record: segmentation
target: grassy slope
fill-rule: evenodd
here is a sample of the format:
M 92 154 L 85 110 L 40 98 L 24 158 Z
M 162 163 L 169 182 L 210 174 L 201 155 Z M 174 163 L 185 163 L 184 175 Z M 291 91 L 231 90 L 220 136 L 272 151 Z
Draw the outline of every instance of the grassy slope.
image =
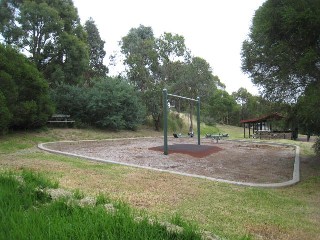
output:
M 299 143 L 302 148 L 302 161 L 301 166 L 302 182 L 293 187 L 280 189 L 261 189 L 241 187 L 192 178 L 115 165 L 90 162 L 79 159 L 45 153 L 37 149 L 35 145 L 40 142 L 61 140 L 96 139 L 120 137 L 149 136 L 158 136 L 162 134 L 146 129 L 142 129 L 136 132 L 107 132 L 91 130 L 63 129 L 55 129 L 44 132 L 18 133 L 0 138 L 0 170 L 9 169 L 18 170 L 25 168 L 43 172 L 53 179 L 58 180 L 61 186 L 70 189 L 79 189 L 88 194 L 106 193 L 110 198 L 124 200 L 134 207 L 145 209 L 150 213 L 155 214 L 161 218 L 169 218 L 176 213 L 188 220 L 194 220 L 202 228 L 216 233 L 230 239 L 237 239 L 246 234 L 252 235 L 253 239 L 317 239 L 320 234 L 320 188 L 319 165 L 314 162 L 311 153 L 311 143 Z M 242 137 L 242 128 L 217 125 L 218 129 L 202 128 L 207 131 L 229 133 L 232 138 Z
M 94 239 L 139 239 L 143 240 L 148 239 L 197 239 L 201 240 L 201 236 L 194 227 L 185 223 L 178 218 L 173 219 L 174 224 L 167 222 L 158 222 L 144 214 L 134 211 L 125 204 L 120 202 L 114 203 L 102 195 L 97 196 L 97 198 L 83 198 L 82 194 L 78 191 L 65 193 L 60 198 L 53 201 L 47 189 L 53 190 L 58 187 L 56 183 L 52 183 L 40 175 L 32 172 L 23 171 L 21 175 L 15 175 L 8 173 L 4 173 L 0 174 L 0 207 L 1 211 L 0 226 L 0 239 L 77 239 L 81 240 Z M 61 192 L 61 189 L 55 189 L 55 192 Z

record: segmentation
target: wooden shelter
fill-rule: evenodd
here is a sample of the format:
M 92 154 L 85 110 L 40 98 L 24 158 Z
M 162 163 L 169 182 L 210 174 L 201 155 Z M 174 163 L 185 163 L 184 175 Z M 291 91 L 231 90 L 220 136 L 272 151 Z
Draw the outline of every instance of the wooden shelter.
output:
M 246 128 L 250 129 L 249 130 L 249 138 L 252 137 L 253 137 L 258 133 L 256 132 L 260 133 L 260 139 L 261 137 L 261 133 L 268 133 L 272 132 L 272 121 L 284 119 L 282 118 L 285 118 L 278 113 L 273 113 L 271 114 L 262 116 L 257 118 L 242 120 L 239 122 L 243 123 L 244 131 L 244 138 L 246 138 Z M 251 134 L 251 130 L 252 128 L 252 132 Z

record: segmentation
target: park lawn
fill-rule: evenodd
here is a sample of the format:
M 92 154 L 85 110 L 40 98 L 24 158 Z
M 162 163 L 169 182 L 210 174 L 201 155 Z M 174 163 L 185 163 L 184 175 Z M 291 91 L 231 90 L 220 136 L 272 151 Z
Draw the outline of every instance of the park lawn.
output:
M 0 171 L 10 170 L 19 172 L 23 169 L 28 169 L 45 174 L 49 178 L 58 182 L 61 187 L 72 190 L 78 189 L 82 192 L 89 195 L 105 194 L 111 199 L 124 201 L 135 208 L 144 210 L 150 214 L 166 220 L 177 214 L 187 221 L 194 221 L 200 228 L 211 232 L 227 239 L 241 239 L 245 236 L 254 239 L 319 239 L 320 233 L 320 168 L 311 151 L 311 143 L 299 142 L 301 149 L 301 183 L 291 187 L 278 189 L 266 189 L 243 187 L 194 178 L 111 164 L 105 164 L 87 161 L 80 159 L 46 153 L 37 149 L 36 145 L 41 142 L 65 140 L 99 139 L 124 137 L 161 136 L 161 134 L 144 128 L 134 132 L 112 132 L 95 130 L 63 129 L 50 129 L 46 131 L 16 133 L 1 137 L 0 142 Z M 218 132 L 227 133 L 232 137 L 239 136 L 243 133 L 243 129 L 218 124 Z M 288 140 L 286 142 L 294 143 Z

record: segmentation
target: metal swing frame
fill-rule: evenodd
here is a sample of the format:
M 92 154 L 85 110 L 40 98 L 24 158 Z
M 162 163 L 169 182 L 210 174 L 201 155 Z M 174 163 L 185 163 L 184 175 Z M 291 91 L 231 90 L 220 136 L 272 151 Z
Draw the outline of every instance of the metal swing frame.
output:
M 201 145 L 200 140 L 200 97 L 197 97 L 197 99 L 194 99 L 182 96 L 171 94 L 170 95 L 167 91 L 167 89 L 163 89 L 163 121 L 164 141 L 164 155 L 168 155 L 168 118 L 167 120 L 168 112 L 168 96 L 175 97 L 191 101 L 193 101 L 197 102 L 197 131 L 198 141 L 198 145 Z

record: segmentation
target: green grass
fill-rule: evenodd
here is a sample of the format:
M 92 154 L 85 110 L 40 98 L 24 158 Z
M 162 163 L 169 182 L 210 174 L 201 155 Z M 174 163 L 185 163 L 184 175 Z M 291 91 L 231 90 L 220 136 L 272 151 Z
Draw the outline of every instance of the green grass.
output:
M 50 196 L 45 190 L 49 188 L 57 187 L 57 185 L 50 182 L 40 175 L 25 171 L 18 177 L 12 174 L 6 174 L 2 173 L 0 176 L 0 187 L 1 191 L 0 196 L 0 239 L 109 239 L 197 239 L 201 239 L 200 233 L 196 233 L 194 226 L 186 223 L 179 218 L 175 218 L 175 223 L 183 227 L 183 231 L 169 231 L 167 227 L 159 222 L 155 221 L 151 222 L 148 217 L 145 216 L 138 221 L 134 219 L 136 213 L 126 204 L 120 203 L 115 204 L 115 211 L 111 212 L 106 211 L 104 204 L 110 201 L 100 195 L 97 200 L 95 206 L 82 206 L 73 202 L 69 199 L 63 198 L 53 201 Z M 77 190 L 74 195 L 78 199 L 85 197 Z
M 233 139 L 243 139 L 243 128 L 229 125 L 225 125 L 217 124 L 217 128 L 219 129 L 219 132 L 224 133 L 228 133 L 230 137 L 228 138 Z
M 21 168 L 32 169 L 35 173 L 40 172 L 53 179 L 65 188 L 72 190 L 77 199 L 89 194 L 94 196 L 100 193 L 106 194 L 113 201 L 127 202 L 131 207 L 142 209 L 152 216 L 156 216 L 160 220 L 173 220 L 179 223 L 179 218 L 195 224 L 201 229 L 207 230 L 227 239 L 317 239 L 320 234 L 320 170 L 319 163 L 315 160 L 310 143 L 287 140 L 275 140 L 281 142 L 300 145 L 301 151 L 301 183 L 291 187 L 278 189 L 265 189 L 242 187 L 187 177 L 110 164 L 97 163 L 75 158 L 46 153 L 35 148 L 37 143 L 59 140 L 72 140 L 146 136 L 161 136 L 161 133 L 143 128 L 136 132 L 126 131 L 116 132 L 100 131 L 92 129 L 51 129 L 41 132 L 22 132 L 0 137 L 0 171 L 9 170 L 19 174 Z M 57 234 L 59 240 L 74 233 L 75 229 L 70 224 L 82 215 L 86 216 L 89 221 L 85 224 L 80 221 L 79 225 L 76 229 L 85 228 L 86 224 L 98 233 L 106 221 L 95 220 L 94 214 L 101 215 L 98 205 L 93 214 L 76 206 L 71 207 L 60 202 L 55 203 L 40 194 L 39 198 L 30 203 L 29 197 L 20 197 L 20 201 L 25 200 L 19 209 L 24 211 L 6 212 L 9 204 L 0 207 L 0 235 L 3 231 L 7 233 L 11 229 L 12 239 L 24 239 L 17 229 L 13 224 L 26 224 L 30 220 L 35 228 L 34 236 L 41 235 L 43 230 L 46 234 L 45 238 Z M 217 125 L 215 129 L 204 125 L 204 129 L 211 133 L 229 133 L 230 138 L 243 138 L 243 128 L 224 125 Z M 46 186 L 45 181 L 26 180 L 34 186 Z M 12 177 L 13 181 L 6 180 L 7 189 L 14 189 L 16 177 Z M 44 217 L 51 213 L 64 218 L 60 221 Z M 53 230 L 62 226 L 67 225 L 61 236 Z M 21 226 L 22 235 L 28 236 L 27 227 Z M 4 215 L 16 217 L 9 221 L 2 220 Z M 0 197 L 2 199 L 5 187 L 0 186 Z M 18 184 L 19 194 L 26 192 Z M 32 200 L 39 192 L 31 191 Z M 106 200 L 101 196 L 101 204 Z M 130 214 L 136 211 L 130 208 Z M 46 224 L 41 226 L 40 220 Z M 45 210 L 44 205 L 50 206 Z M 176 214 L 181 217 L 175 219 Z M 96 221 L 97 225 L 91 226 Z M 172 239 L 178 239 L 175 235 Z M 4 235 L 0 236 L 2 240 Z
M 8 154 L 13 153 L 17 151 L 27 149 L 33 147 L 37 144 L 43 142 L 45 142 L 54 141 L 58 139 L 54 137 L 49 135 L 44 135 L 43 132 L 17 132 L 3 137 L 0 141 L 1 142 L 0 147 L 0 155 L 3 154 Z

